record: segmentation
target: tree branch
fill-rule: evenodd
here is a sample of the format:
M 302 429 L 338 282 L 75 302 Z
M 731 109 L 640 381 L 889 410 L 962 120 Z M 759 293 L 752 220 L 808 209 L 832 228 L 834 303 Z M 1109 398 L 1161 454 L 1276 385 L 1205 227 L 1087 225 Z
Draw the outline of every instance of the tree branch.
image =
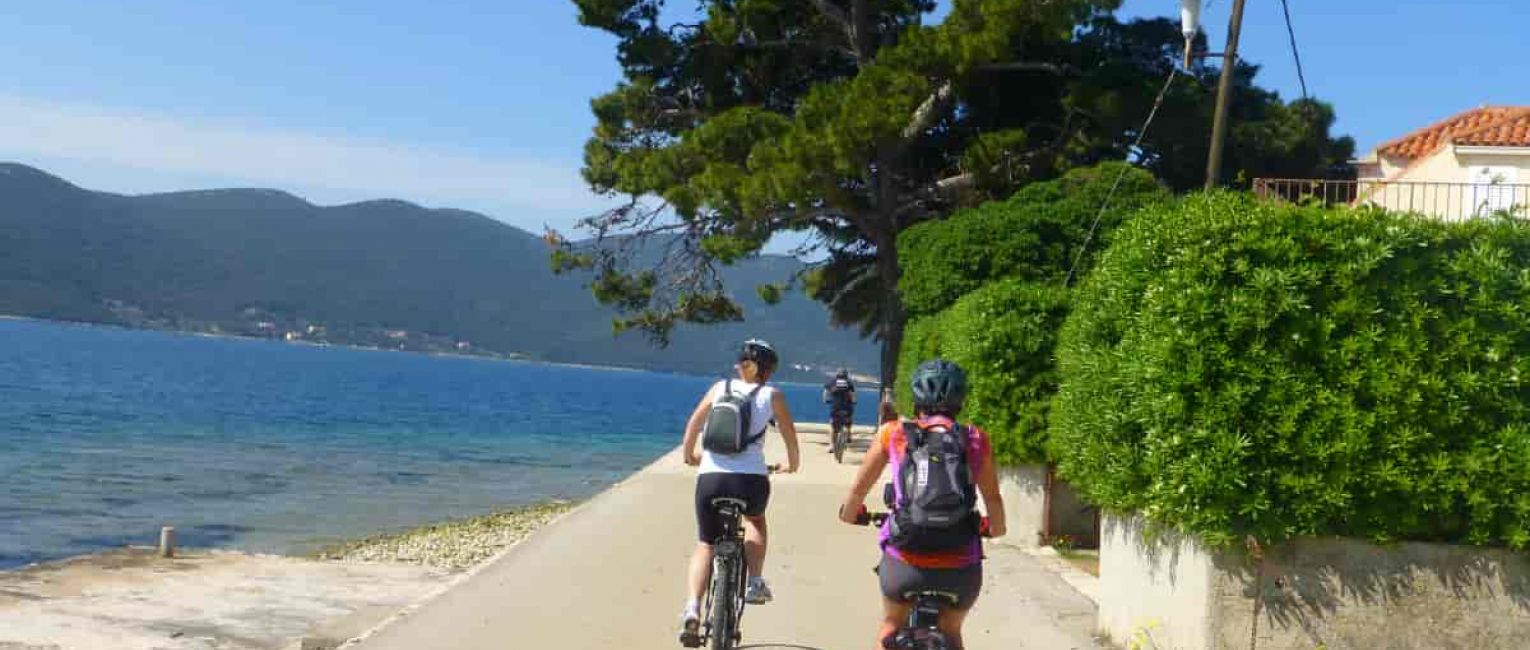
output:
M 1007 62 L 982 65 L 977 67 L 976 70 L 986 72 L 1002 72 L 1019 71 L 1046 72 L 1061 76 L 1078 70 L 1072 66 L 1043 62 Z
M 948 80 L 943 83 L 915 109 L 908 123 L 900 132 L 898 140 L 882 149 L 879 156 L 880 161 L 892 166 L 897 166 L 906 152 L 920 136 L 933 126 L 936 121 L 946 113 L 954 102 L 954 85 Z
M 832 0 L 813 0 L 813 4 L 818 8 L 819 12 L 832 21 L 838 24 L 852 44 L 854 43 L 854 34 L 850 19 L 843 10 L 833 4 Z
M 976 174 L 969 172 L 935 181 L 931 188 L 936 194 L 952 198 L 976 186 L 977 178 Z
M 951 81 L 947 80 L 940 85 L 930 96 L 926 98 L 914 112 L 909 122 L 900 133 L 902 141 L 897 150 L 898 155 L 914 140 L 931 127 L 937 119 L 941 117 L 950 106 L 954 97 L 954 89 Z
M 944 116 L 954 103 L 954 86 L 952 80 L 946 80 L 916 108 L 909 122 L 900 133 L 900 141 L 891 151 L 886 160 L 895 163 L 917 138 L 934 125 L 937 120 Z M 1059 75 L 1065 74 L 1065 67 L 1045 62 L 1011 62 L 984 66 L 978 69 L 988 71 L 1044 71 Z

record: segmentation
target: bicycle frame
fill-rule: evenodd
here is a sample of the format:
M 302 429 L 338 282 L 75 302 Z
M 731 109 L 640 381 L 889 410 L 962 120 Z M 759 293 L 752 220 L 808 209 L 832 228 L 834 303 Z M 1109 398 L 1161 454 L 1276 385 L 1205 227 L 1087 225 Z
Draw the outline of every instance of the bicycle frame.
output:
M 742 524 L 743 502 L 729 498 L 718 498 L 713 501 L 713 508 L 723 519 L 723 531 L 713 542 L 712 586 L 708 588 L 703 611 L 706 615 L 702 627 L 701 641 L 703 645 L 710 643 L 713 649 L 733 648 L 741 636 L 740 628 L 745 604 L 743 597 L 747 575 Z M 713 614 L 720 606 L 726 606 L 723 629 L 717 629 Z M 719 594 L 717 587 L 722 587 L 726 593 Z M 727 598 L 723 603 L 716 602 L 717 598 Z M 731 584 L 723 582 L 730 576 Z

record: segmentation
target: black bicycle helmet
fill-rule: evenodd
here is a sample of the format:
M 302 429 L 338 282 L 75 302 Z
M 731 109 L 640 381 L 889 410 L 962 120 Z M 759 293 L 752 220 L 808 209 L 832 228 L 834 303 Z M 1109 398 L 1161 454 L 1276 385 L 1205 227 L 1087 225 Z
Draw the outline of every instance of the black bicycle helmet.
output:
M 836 373 L 836 379 L 848 379 L 849 375 L 848 370 L 841 368 Z
M 913 373 L 911 384 L 914 407 L 921 412 L 928 413 L 955 414 L 962 408 L 967 390 L 965 374 L 959 365 L 943 359 L 936 359 L 922 363 Z
M 778 366 L 779 358 L 774 348 L 767 342 L 761 339 L 749 339 L 742 344 L 739 354 L 739 361 L 754 361 L 762 371 L 768 373 L 773 371 Z

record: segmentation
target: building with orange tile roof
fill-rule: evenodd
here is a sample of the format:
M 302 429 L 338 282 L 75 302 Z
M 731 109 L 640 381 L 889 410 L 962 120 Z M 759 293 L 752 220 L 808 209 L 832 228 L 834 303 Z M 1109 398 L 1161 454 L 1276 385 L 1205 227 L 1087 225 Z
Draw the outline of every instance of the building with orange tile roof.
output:
M 1524 207 L 1530 200 L 1530 106 L 1485 106 L 1469 110 L 1381 144 L 1369 155 L 1355 162 L 1359 184 L 1357 201 L 1394 209 L 1438 214 L 1453 219 Z

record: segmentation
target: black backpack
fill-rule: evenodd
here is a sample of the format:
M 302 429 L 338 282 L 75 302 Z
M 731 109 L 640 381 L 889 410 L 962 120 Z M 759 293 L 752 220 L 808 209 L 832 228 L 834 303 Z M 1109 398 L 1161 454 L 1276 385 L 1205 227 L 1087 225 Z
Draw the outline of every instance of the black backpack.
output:
M 759 433 L 753 433 L 752 417 L 754 400 L 764 384 L 758 385 L 745 396 L 740 396 L 731 391 L 731 380 L 725 380 L 723 391 L 715 400 L 707 416 L 702 437 L 702 447 L 709 452 L 727 455 L 739 454 L 764 436 L 766 427 L 761 427 Z
M 891 510 L 888 543 L 899 549 L 920 552 L 951 550 L 971 542 L 978 534 L 979 519 L 976 510 L 976 490 L 967 456 L 968 428 L 958 424 L 947 430 L 926 430 L 911 421 L 903 424 L 907 442 L 906 453 L 894 476 L 895 486 L 890 483 L 885 497 Z

